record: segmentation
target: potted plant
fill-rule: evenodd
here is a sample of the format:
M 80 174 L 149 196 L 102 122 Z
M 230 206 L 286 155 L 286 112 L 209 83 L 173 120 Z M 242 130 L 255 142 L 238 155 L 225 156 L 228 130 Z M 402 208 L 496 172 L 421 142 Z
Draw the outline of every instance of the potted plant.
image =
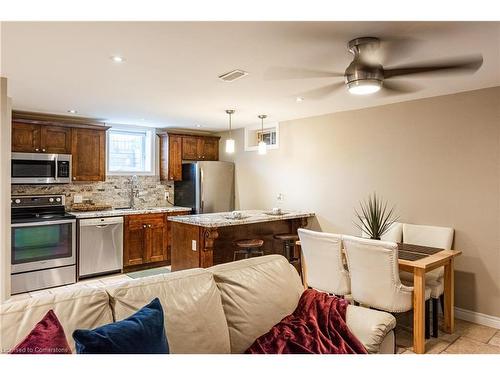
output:
M 376 193 L 372 193 L 374 194 L 369 196 L 367 201 L 363 202 L 360 202 L 361 212 L 360 214 L 356 209 L 355 212 L 358 222 L 354 222 L 357 228 L 367 235 L 372 239 L 380 240 L 381 236 L 385 234 L 390 228 L 390 227 L 400 218 L 394 215 L 394 206 L 388 210 L 387 207 L 387 202 L 377 197 Z

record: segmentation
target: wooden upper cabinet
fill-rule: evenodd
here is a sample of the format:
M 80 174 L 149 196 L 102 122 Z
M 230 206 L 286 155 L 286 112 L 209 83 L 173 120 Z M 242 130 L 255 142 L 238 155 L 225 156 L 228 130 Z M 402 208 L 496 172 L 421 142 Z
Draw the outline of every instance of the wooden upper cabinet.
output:
M 40 152 L 40 125 L 34 124 L 29 124 L 12 122 L 12 152 Z
M 105 181 L 105 130 L 88 129 L 80 128 L 72 128 L 72 181 Z
M 173 135 L 168 137 L 168 180 L 178 181 L 182 181 L 182 138 L 178 136 Z
M 72 145 L 72 135 L 71 128 L 58 126 L 41 126 L 40 136 L 40 145 L 42 152 L 62 154 L 70 154 Z
M 12 127 L 12 152 L 48 153 L 69 154 L 71 153 L 71 128 L 67 127 L 13 122 Z
M 182 159 L 185 160 L 199 160 L 200 156 L 198 142 L 199 144 L 199 139 L 195 137 L 182 137 Z
M 214 161 L 219 160 L 218 154 L 219 152 L 219 137 L 169 133 L 161 135 L 160 150 L 160 176 L 161 180 L 182 181 L 182 160 L 197 161 L 209 160 Z
M 200 148 L 201 160 L 215 161 L 219 160 L 219 138 L 211 138 L 207 137 L 205 138 L 201 138 L 199 142 L 200 144 Z

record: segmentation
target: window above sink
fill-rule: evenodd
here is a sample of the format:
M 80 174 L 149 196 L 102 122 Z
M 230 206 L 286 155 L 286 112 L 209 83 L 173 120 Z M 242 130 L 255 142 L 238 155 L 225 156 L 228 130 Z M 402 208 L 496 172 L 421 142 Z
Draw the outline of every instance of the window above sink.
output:
M 107 149 L 106 162 L 108 175 L 155 175 L 155 130 L 151 128 L 128 127 L 114 126 L 107 131 Z

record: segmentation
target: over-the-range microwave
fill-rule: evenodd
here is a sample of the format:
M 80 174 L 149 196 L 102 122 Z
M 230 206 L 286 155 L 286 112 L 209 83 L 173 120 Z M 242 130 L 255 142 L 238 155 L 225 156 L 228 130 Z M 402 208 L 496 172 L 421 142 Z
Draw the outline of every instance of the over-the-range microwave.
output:
M 21 153 L 11 153 L 11 184 L 46 184 L 71 183 L 71 155 L 65 154 Z

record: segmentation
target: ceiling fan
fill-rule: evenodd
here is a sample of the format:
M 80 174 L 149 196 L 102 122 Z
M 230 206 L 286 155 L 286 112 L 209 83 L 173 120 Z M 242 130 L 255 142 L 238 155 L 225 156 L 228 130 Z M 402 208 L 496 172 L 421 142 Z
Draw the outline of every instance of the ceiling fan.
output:
M 298 97 L 306 97 L 314 99 L 320 99 L 345 86 L 351 94 L 364 95 L 376 93 L 383 88 L 387 93 L 400 94 L 418 90 L 414 85 L 402 82 L 397 82 L 392 78 L 428 73 L 443 72 L 466 72 L 471 73 L 477 71 L 483 63 L 482 55 L 470 56 L 431 62 L 427 63 L 386 68 L 380 64 L 381 57 L 380 40 L 374 37 L 359 37 L 348 42 L 348 50 L 354 55 L 353 60 L 347 68 L 344 73 L 330 72 L 306 69 L 281 67 L 272 69 L 267 76 L 272 79 L 288 79 L 330 77 L 344 77 L 344 81 L 340 81 L 303 93 Z

